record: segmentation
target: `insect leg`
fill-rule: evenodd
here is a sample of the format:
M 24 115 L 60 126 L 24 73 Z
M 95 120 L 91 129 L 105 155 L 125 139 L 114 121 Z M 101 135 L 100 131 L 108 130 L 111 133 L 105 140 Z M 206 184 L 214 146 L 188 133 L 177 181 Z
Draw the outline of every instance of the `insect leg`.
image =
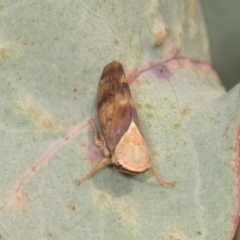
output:
M 106 144 L 104 140 L 104 139 L 99 137 L 99 133 L 98 129 L 97 129 L 93 119 L 89 119 L 88 122 L 89 120 L 89 124 L 90 122 L 92 126 L 94 131 L 94 141 L 96 146 L 102 149 L 103 152 L 105 157 L 109 157 L 110 155 L 110 153 L 107 147 L 106 148 Z
M 94 132 L 94 141 L 96 145 L 97 146 L 101 148 L 103 145 L 103 143 L 100 137 L 99 136 L 99 132 L 95 124 L 93 119 L 89 119 L 88 122 L 92 125 Z
M 100 162 L 99 161 L 96 165 L 84 178 L 78 179 L 75 181 L 77 185 L 79 185 L 86 180 L 87 180 L 93 176 L 103 164 L 108 164 L 106 165 L 112 164 L 112 162 L 110 158 L 106 158 L 102 159 Z
M 163 186 L 170 186 L 175 187 L 176 183 L 177 182 L 165 182 L 162 178 L 158 171 L 157 170 L 154 165 L 151 164 L 150 168 L 151 168 L 159 184 Z

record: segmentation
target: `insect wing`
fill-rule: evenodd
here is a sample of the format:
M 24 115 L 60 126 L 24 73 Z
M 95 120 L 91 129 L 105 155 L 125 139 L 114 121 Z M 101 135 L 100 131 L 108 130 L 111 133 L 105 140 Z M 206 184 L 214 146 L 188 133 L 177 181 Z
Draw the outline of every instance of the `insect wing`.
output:
M 136 110 L 133 103 L 129 86 L 126 79 L 122 65 L 118 62 L 115 61 L 107 65 L 104 69 L 101 78 L 99 82 L 98 93 L 98 115 L 101 128 L 103 136 L 110 151 L 113 153 L 115 148 L 122 136 L 128 129 L 131 122 L 133 120 L 142 134 L 141 127 L 138 118 Z

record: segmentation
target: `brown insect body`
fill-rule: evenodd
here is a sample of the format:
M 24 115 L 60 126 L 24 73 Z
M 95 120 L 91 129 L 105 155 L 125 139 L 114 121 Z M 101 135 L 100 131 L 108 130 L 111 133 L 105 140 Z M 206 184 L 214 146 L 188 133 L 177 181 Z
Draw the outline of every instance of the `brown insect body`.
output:
M 112 157 L 113 164 L 122 171 L 127 173 L 142 172 L 149 168 L 149 151 L 146 143 L 143 137 L 142 131 L 134 104 L 133 103 L 130 90 L 121 64 L 117 62 L 112 62 L 104 68 L 103 73 L 99 82 L 97 102 L 98 104 L 98 116 L 103 136 L 104 139 Z
M 114 61 L 107 65 L 104 69 L 99 83 L 97 100 L 98 112 L 98 117 L 103 137 L 102 139 L 99 139 L 98 132 L 92 119 L 90 121 L 94 129 L 94 136 L 95 144 L 102 149 L 105 158 L 95 166 L 93 170 L 84 178 L 77 180 L 77 184 L 80 184 L 84 181 L 92 176 L 99 168 L 103 164 L 112 164 L 123 172 L 134 175 L 134 174 L 146 171 L 148 168 L 152 168 L 154 174 L 161 185 L 168 185 L 175 186 L 175 182 L 164 182 L 164 181 L 150 161 L 150 155 L 148 147 L 144 138 L 142 130 L 137 113 L 132 98 L 129 86 L 126 79 L 122 65 L 118 62 Z

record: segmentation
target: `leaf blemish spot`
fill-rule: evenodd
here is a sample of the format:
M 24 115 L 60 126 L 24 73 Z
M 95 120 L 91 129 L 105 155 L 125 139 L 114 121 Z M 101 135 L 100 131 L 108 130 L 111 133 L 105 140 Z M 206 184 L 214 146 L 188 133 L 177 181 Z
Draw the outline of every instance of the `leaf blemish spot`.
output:
M 102 207 L 106 207 L 107 205 L 110 201 L 109 197 L 110 198 L 103 190 L 102 192 L 101 192 L 96 195 L 95 202 L 97 206 Z
M 68 208 L 74 212 L 76 212 L 76 208 L 77 209 L 74 203 L 70 202 L 68 206 Z
M 153 45 L 156 47 L 162 44 L 167 38 L 169 34 L 170 30 L 168 26 L 164 23 L 159 24 L 158 22 L 157 24 L 155 24 L 153 31 Z
M 138 110 L 142 108 L 142 105 L 140 103 L 136 102 L 135 101 L 135 105 Z
M 40 116 L 39 120 L 39 124 L 41 128 L 45 130 L 49 130 L 53 128 L 55 124 L 55 122 L 53 118 L 49 115 L 46 115 L 44 114 Z
M 17 104 L 23 113 L 30 121 L 34 122 L 35 125 L 45 131 L 49 130 L 53 128 L 55 124 L 55 122 L 51 115 L 44 110 L 34 102 L 34 100 L 29 97 L 25 97 L 25 95 Z
M 151 67 L 152 74 L 153 72 L 156 76 L 166 80 L 170 80 L 170 78 L 172 75 L 171 73 L 166 66 L 161 64 L 158 64 Z
M 146 104 L 145 107 L 149 109 L 153 109 L 153 106 L 150 104 Z
M 120 216 L 121 214 L 121 219 L 126 222 L 133 223 L 135 223 L 137 218 L 137 214 L 135 209 L 134 206 L 130 203 L 127 202 L 122 204 L 121 211 Z
M 188 117 L 194 113 L 194 110 L 191 108 L 187 106 L 183 108 L 182 111 L 182 117 Z
M 177 130 L 181 127 L 181 124 L 179 123 L 177 123 L 173 125 L 173 127 L 176 131 Z
M 85 159 L 92 165 L 94 165 L 102 159 L 102 156 L 97 147 L 96 147 L 92 145 L 86 145 L 88 146 L 84 146 L 86 150 L 86 152 Z
M 6 47 L 0 45 L 0 60 L 1 60 L 6 57 L 7 53 L 6 55 L 7 50 L 6 52 Z

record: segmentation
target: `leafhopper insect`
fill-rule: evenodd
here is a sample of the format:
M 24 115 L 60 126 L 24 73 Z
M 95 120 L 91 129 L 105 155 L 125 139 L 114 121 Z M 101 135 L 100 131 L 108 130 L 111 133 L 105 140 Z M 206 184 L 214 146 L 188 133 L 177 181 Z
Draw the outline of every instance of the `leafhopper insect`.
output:
M 133 102 L 130 90 L 122 65 L 119 62 L 115 61 L 108 64 L 104 69 L 98 85 L 97 105 L 98 109 L 98 117 L 102 133 L 102 137 L 99 137 L 99 133 L 96 127 L 93 119 L 89 119 L 94 131 L 94 143 L 103 151 L 104 158 L 83 178 L 76 180 L 77 185 L 92 177 L 103 164 L 113 165 L 122 172 L 133 175 L 146 171 L 150 168 L 155 176 L 159 184 L 163 186 L 175 186 L 176 182 L 165 182 L 153 164 L 150 159 L 150 153 L 147 144 L 145 140 L 136 109 Z

